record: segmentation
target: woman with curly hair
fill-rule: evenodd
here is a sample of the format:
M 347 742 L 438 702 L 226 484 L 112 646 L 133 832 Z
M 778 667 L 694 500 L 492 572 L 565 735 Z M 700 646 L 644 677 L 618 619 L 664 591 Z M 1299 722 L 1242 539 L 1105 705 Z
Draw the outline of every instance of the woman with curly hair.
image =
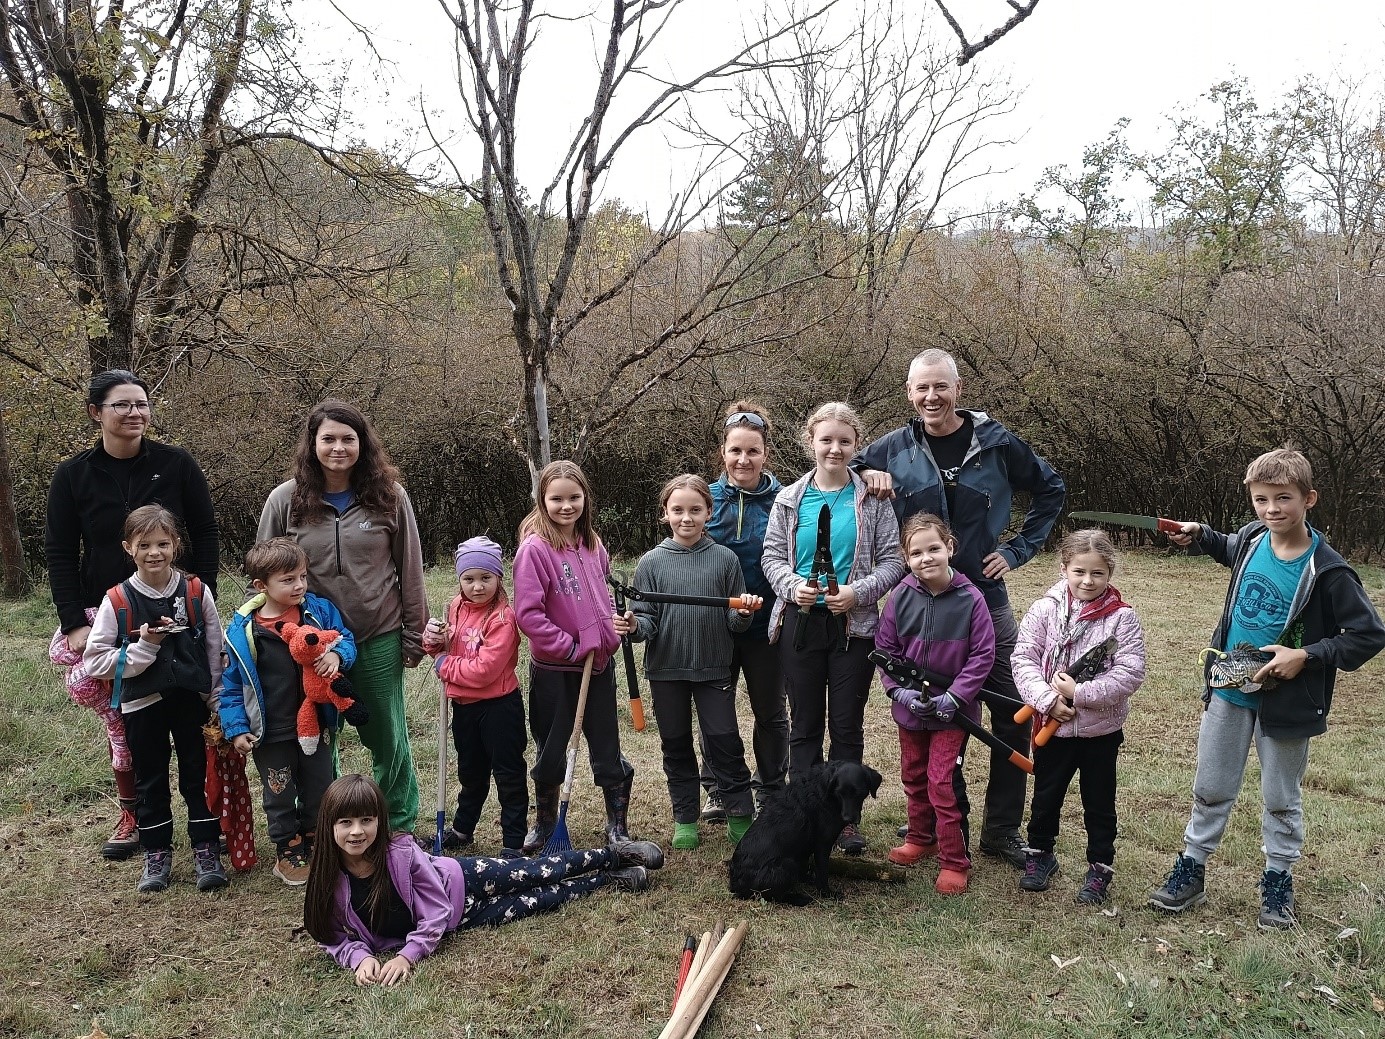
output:
M 413 508 L 387 452 L 366 416 L 352 404 L 328 399 L 312 409 L 297 447 L 291 478 L 271 491 L 260 517 L 257 539 L 286 535 L 295 538 L 308 554 L 310 588 L 337 604 L 357 641 L 358 655 L 349 675 L 355 697 L 367 707 L 371 719 L 359 728 L 362 740 L 371 753 L 374 775 L 391 806 L 390 832 L 413 831 L 419 807 L 419 791 L 405 721 L 403 668 L 416 666 L 422 656 L 422 632 L 428 617 L 420 542 Z

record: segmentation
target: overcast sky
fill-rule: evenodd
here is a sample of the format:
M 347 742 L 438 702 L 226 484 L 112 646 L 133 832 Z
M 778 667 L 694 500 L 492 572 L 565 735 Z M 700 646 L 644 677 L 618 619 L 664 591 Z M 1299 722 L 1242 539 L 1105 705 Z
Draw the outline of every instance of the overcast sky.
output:
M 1009 75 L 1021 93 L 1005 135 L 1021 140 L 991 155 L 990 165 L 1008 170 L 985 179 L 956 202 L 978 207 L 985 200 L 1011 199 L 1030 188 L 1046 166 L 1080 163 L 1082 148 L 1104 137 L 1119 117 L 1130 118 L 1132 141 L 1147 148 L 1159 140 L 1164 117 L 1224 78 L 1244 74 L 1265 103 L 1305 75 L 1373 75 L 1385 59 L 1385 7 L 1376 0 L 1329 0 L 1310 4 L 1278 0 L 1042 0 L 1030 19 L 975 60 Z M 476 148 L 465 136 L 453 75 L 452 29 L 435 0 L 299 0 L 290 10 L 305 28 L 309 61 L 349 71 L 354 90 L 348 99 L 370 143 L 419 141 L 419 96 L 443 134 L 452 133 L 451 156 L 467 176 L 476 173 Z M 586 73 L 595 63 L 591 38 L 551 22 L 527 74 L 525 176 L 535 185 L 551 171 L 559 141 L 581 116 L 577 106 L 591 94 Z M 745 18 L 755 13 L 756 3 L 727 0 L 687 0 L 657 61 L 676 72 L 693 70 L 735 52 Z M 658 208 L 679 171 L 667 138 L 648 132 L 619 159 L 604 192 L 639 208 Z M 951 0 L 951 9 L 975 37 L 1005 18 L 1011 9 L 1001 0 Z M 342 12 L 368 27 L 385 64 L 380 66 L 344 21 Z M 557 0 L 557 9 L 575 13 L 590 9 L 582 0 Z

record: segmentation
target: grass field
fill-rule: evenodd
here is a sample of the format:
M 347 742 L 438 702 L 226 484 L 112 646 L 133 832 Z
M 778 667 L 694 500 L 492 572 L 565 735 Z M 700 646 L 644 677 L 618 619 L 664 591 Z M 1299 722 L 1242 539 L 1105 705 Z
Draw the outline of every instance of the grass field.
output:
M 1282 1035 L 1378 1037 L 1385 1031 L 1385 771 L 1380 764 L 1383 663 L 1340 679 L 1329 734 L 1314 741 L 1305 794 L 1308 842 L 1296 875 L 1300 927 L 1268 935 L 1255 929 L 1260 871 L 1258 773 L 1253 757 L 1224 847 L 1208 867 L 1209 904 L 1177 920 L 1144 909 L 1144 894 L 1170 866 L 1186 820 L 1199 714 L 1195 661 L 1220 607 L 1227 572 L 1211 563 L 1152 553 L 1131 553 L 1116 582 L 1145 622 L 1151 675 L 1133 705 L 1121 767 L 1120 832 L 1113 903 L 1100 912 L 1072 901 L 1085 867 L 1076 794 L 1071 795 L 1058 850 L 1064 869 L 1045 895 L 1020 895 L 1015 871 L 978 855 L 969 895 L 955 900 L 934 895 L 932 870 L 919 868 L 905 885 L 839 880 L 845 899 L 800 910 L 736 901 L 725 890 L 725 832 L 705 826 L 700 850 L 675 853 L 644 895 L 600 894 L 551 916 L 451 938 L 400 990 L 359 989 L 301 932 L 301 896 L 271 877 L 272 852 L 261 833 L 261 867 L 215 895 L 195 892 L 186 845 L 178 850 L 171 891 L 151 898 L 133 893 L 139 863 L 105 863 L 95 854 L 117 815 L 96 716 L 71 704 L 45 654 L 53 617 L 45 599 L 0 606 L 0 933 L 0 1036 L 86 1036 L 95 1022 L 112 1037 L 658 1036 L 666 1016 L 683 933 L 748 918 L 747 941 L 701 1035 L 721 1037 L 856 1036 L 987 1036 L 1260 1037 Z M 868 803 L 864 826 L 874 857 L 883 857 L 904 814 L 894 728 L 877 691 L 868 710 L 867 760 L 887 776 L 878 802 Z M 631 828 L 665 844 L 672 827 L 652 717 L 646 733 L 623 732 L 623 745 L 638 769 Z M 428 673 L 411 672 L 407 681 L 411 733 L 429 818 L 434 787 L 436 685 Z M 601 802 L 582 763 L 570 818 L 574 843 L 597 841 Z M 1042 557 L 1009 578 L 1015 603 L 1026 607 L 1056 573 L 1053 559 Z M 430 576 L 430 599 L 440 608 L 450 591 L 449 572 Z M 482 851 L 499 845 L 493 800 L 483 821 Z M 973 753 L 968 770 L 975 796 L 984 782 L 984 755 Z M 343 754 L 347 768 L 369 768 L 350 733 Z M 1364 576 L 1378 607 L 1385 599 L 1379 571 Z

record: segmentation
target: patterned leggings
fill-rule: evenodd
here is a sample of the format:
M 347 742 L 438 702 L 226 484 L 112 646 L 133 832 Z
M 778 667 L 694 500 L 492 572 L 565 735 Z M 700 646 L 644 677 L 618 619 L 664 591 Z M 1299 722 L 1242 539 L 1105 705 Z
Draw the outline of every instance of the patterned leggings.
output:
M 498 925 L 557 908 L 567 902 L 591 893 L 607 882 L 606 870 L 620 867 L 619 855 L 609 848 L 570 851 L 547 856 L 522 859 L 507 859 L 488 857 L 459 857 L 466 885 L 466 902 L 459 928 Z

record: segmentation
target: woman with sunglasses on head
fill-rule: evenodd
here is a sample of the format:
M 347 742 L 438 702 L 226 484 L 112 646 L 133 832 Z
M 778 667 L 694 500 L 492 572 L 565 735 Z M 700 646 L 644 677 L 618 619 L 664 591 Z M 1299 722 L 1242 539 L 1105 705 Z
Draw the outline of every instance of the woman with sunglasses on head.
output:
M 79 659 L 86 645 L 94 613 L 108 590 L 134 573 L 133 559 L 121 549 L 126 516 L 143 505 L 161 504 L 181 522 L 187 536 L 178 568 L 198 576 L 215 595 L 219 563 L 218 529 L 208 484 L 198 464 L 186 450 L 146 438 L 152 417 L 147 384 L 131 371 L 116 369 L 94 375 L 89 386 L 86 411 L 99 430 L 100 440 L 92 447 L 60 463 L 49 488 L 45 543 L 51 597 L 58 612 L 61 637 L 54 640 L 54 658 Z M 108 859 L 126 859 L 138 849 L 138 832 L 134 820 L 135 784 L 126 746 L 108 725 L 109 746 L 121 808 L 120 820 L 101 852 Z M 70 681 L 75 696 L 78 685 Z
M 760 404 L 740 399 L 728 405 L 722 425 L 718 458 L 724 472 L 711 486 L 713 509 L 705 532 L 719 544 L 731 549 L 740 561 L 747 592 L 765 599 L 746 630 L 733 634 L 732 688 L 743 674 L 754 721 L 752 744 L 755 766 L 751 785 L 758 805 L 765 795 L 784 788 L 787 776 L 789 727 L 786 696 L 779 660 L 779 650 L 769 642 L 768 622 L 776 596 L 761 567 L 764 536 L 773 502 L 783 485 L 767 470 L 770 423 Z M 703 752 L 702 785 L 707 795 L 701 818 L 707 822 L 725 821 L 726 813 Z

